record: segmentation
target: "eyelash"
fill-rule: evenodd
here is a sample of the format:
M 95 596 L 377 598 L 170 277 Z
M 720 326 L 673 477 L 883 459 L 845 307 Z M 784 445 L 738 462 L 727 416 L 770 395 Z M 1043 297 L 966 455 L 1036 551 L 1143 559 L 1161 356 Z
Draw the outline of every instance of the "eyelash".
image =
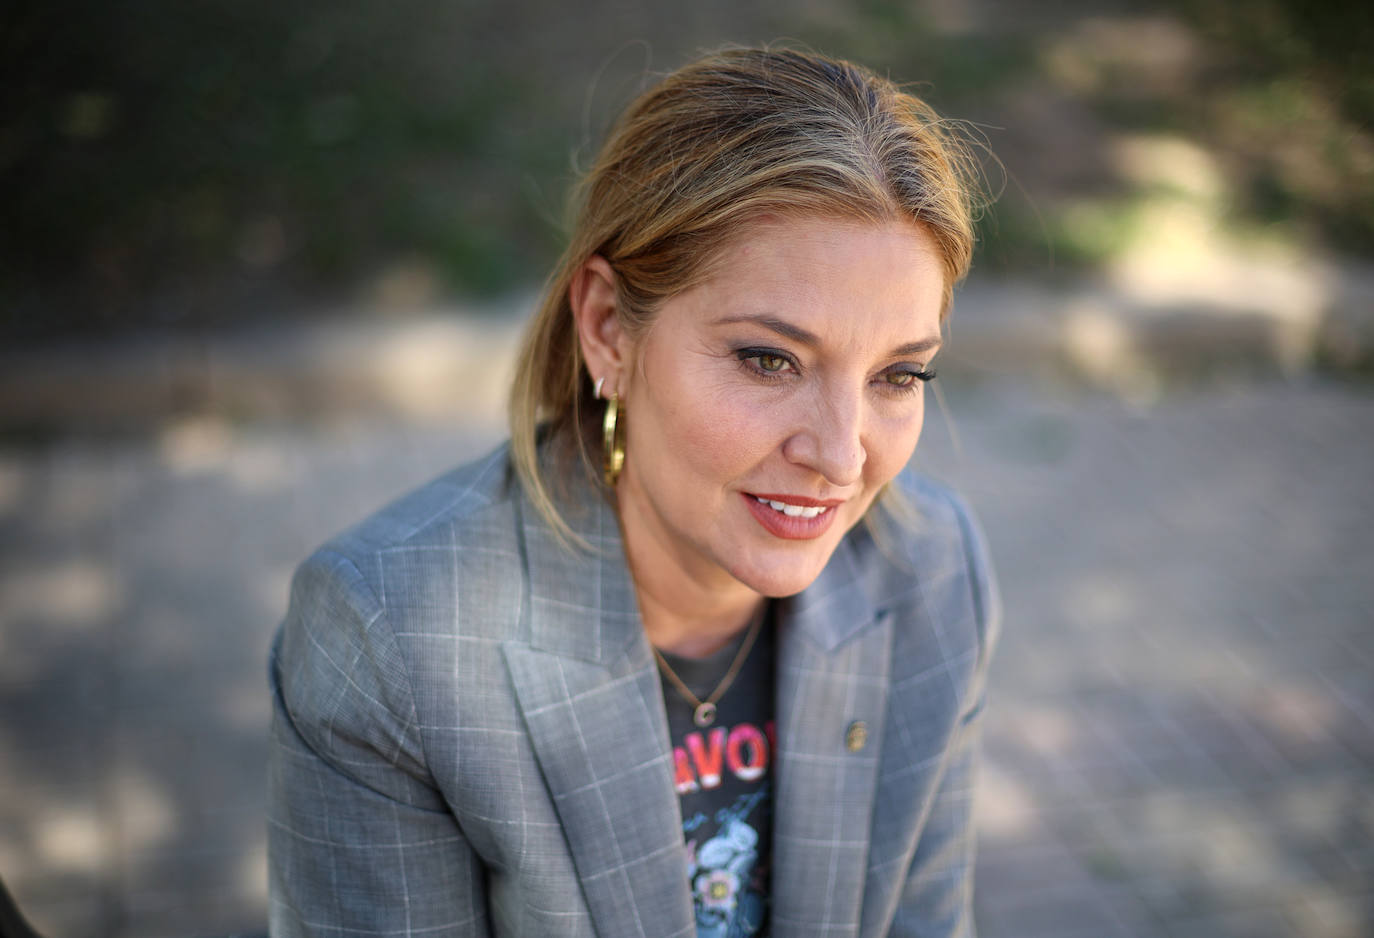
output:
M 737 358 L 751 375 L 770 381 L 783 380 L 787 372 L 780 369 L 771 371 L 760 367 L 759 359 L 780 359 L 794 374 L 799 368 L 793 357 L 780 350 L 768 348 L 750 347 L 739 349 L 736 353 Z M 936 376 L 935 369 L 925 368 L 918 370 L 899 367 L 883 373 L 888 378 L 910 376 L 911 380 L 901 385 L 887 380 L 883 389 L 898 395 L 912 394 L 923 384 L 933 380 Z

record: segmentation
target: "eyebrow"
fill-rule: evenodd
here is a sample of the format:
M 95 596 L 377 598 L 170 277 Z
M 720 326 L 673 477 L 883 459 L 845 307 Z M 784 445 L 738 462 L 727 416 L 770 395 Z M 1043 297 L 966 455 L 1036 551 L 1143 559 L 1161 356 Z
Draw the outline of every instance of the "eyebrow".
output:
M 761 326 L 782 336 L 813 348 L 821 344 L 819 337 L 813 333 L 792 323 L 768 315 L 739 315 L 719 318 L 713 321 L 712 325 L 724 325 L 746 323 Z M 941 346 L 942 340 L 938 335 L 898 346 L 889 353 L 892 356 L 917 355 L 933 351 Z

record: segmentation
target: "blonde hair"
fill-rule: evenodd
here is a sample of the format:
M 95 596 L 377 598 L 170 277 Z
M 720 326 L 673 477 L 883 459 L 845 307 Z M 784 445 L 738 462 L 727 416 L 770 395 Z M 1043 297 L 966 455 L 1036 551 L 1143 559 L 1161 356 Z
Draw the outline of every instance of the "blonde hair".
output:
M 535 507 L 562 537 L 578 541 L 556 509 L 540 465 L 538 445 L 542 435 L 557 443 L 553 462 L 565 476 L 578 452 L 586 472 L 600 478 L 588 449 L 601 415 L 581 353 L 568 292 L 576 271 L 593 255 L 603 256 L 616 274 L 617 314 L 629 335 L 641 335 L 662 302 L 702 281 L 735 233 L 764 216 L 829 216 L 880 224 L 898 220 L 912 221 L 932 235 L 945 269 L 944 318 L 954 284 L 965 275 L 971 261 L 976 164 L 955 129 L 918 98 L 857 64 L 793 49 L 732 49 L 709 55 L 672 73 L 636 99 L 615 124 L 596 161 L 575 192 L 572 238 L 547 284 L 542 303 L 523 340 L 509 402 L 513 465 Z

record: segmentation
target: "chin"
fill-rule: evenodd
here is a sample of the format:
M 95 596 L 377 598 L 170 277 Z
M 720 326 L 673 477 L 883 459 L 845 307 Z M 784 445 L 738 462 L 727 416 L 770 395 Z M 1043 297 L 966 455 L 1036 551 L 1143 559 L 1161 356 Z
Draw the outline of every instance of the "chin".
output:
M 833 553 L 833 549 L 826 552 L 824 560 L 803 562 L 795 560 L 788 562 L 784 557 L 766 565 L 751 564 L 731 572 L 735 577 L 755 592 L 770 598 L 781 598 L 794 595 L 803 591 L 815 581 Z

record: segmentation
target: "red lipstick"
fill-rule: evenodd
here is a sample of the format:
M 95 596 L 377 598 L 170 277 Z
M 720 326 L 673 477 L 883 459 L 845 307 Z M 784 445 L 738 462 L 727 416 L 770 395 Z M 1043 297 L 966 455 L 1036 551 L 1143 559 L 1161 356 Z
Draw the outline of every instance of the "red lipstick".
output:
M 822 500 L 792 495 L 741 493 L 749 510 L 764 529 L 778 538 L 802 540 L 817 538 L 824 534 L 834 521 L 837 506 L 843 503 L 843 499 Z M 819 507 L 827 509 L 809 518 L 798 515 L 788 515 L 760 501 L 760 499 L 811 508 Z

